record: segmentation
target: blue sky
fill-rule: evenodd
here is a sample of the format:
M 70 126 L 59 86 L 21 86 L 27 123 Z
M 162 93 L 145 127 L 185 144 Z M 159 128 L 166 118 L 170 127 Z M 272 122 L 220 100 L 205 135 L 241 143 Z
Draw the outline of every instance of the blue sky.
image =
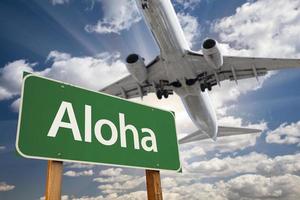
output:
M 146 26 L 133 1 L 99 0 L 34 0 L 30 1 L 20 0 L 1 0 L 0 5 L 0 130 L 0 199 L 39 199 L 44 196 L 46 168 L 46 162 L 22 158 L 15 153 L 15 142 L 20 90 L 23 70 L 34 72 L 40 75 L 50 77 L 93 89 L 99 89 L 129 73 L 125 69 L 124 59 L 129 53 L 136 52 L 145 57 L 147 63 L 158 54 L 159 50 Z M 197 142 L 179 147 L 184 173 L 180 174 L 162 172 L 162 185 L 165 199 L 296 199 L 300 197 L 300 85 L 300 69 L 291 69 L 270 74 L 257 82 L 253 79 L 240 81 L 238 85 L 225 81 L 220 88 L 213 88 L 211 98 L 217 111 L 220 124 L 230 126 L 244 126 L 264 129 L 263 134 L 232 137 L 220 139 L 216 142 L 211 141 Z M 300 15 L 298 11 L 300 4 L 297 0 L 226 1 L 208 0 L 173 0 L 174 5 L 188 41 L 196 52 L 201 50 L 201 42 L 207 37 L 218 39 L 221 52 L 226 55 L 282 57 L 300 58 Z M 64 199 L 145 199 L 144 170 L 65 163 L 64 170 L 62 194 Z M 182 105 L 179 98 L 175 95 L 166 100 L 157 101 L 153 94 L 144 98 L 143 103 L 176 111 L 178 138 L 195 130 Z M 141 102 L 140 98 L 133 101 Z

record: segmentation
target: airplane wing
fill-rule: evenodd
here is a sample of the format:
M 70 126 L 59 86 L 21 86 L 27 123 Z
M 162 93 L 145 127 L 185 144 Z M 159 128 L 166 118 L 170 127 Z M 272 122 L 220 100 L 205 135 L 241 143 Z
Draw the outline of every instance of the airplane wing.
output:
M 146 66 L 148 75 L 148 81 L 142 84 L 136 82 L 132 75 L 129 75 L 104 88 L 99 90 L 101 92 L 120 97 L 128 99 L 130 98 L 141 97 L 145 96 L 149 93 L 156 92 L 154 86 L 153 88 L 153 84 L 154 84 L 160 80 L 167 80 L 167 77 L 163 67 L 161 66 L 162 64 L 159 57 L 157 57 Z
M 257 133 L 261 132 L 261 130 L 255 129 L 246 128 L 230 127 L 219 126 L 218 128 L 218 132 L 217 136 L 218 138 L 221 137 L 237 135 L 250 134 Z M 200 130 L 198 130 L 191 134 L 190 134 L 183 138 L 179 140 L 179 144 L 182 144 L 196 141 L 208 139 L 210 139 L 212 138 L 205 133 Z
M 206 72 L 202 79 L 206 81 L 212 85 L 220 84 L 221 81 L 226 80 L 236 81 L 242 79 L 250 78 L 254 77 L 257 78 L 264 75 L 269 71 L 276 70 L 291 68 L 300 67 L 300 59 L 288 59 L 268 58 L 246 57 L 223 56 L 223 65 L 220 69 L 216 70 L 208 66 L 207 63 L 202 54 L 195 52 L 189 51 L 187 55 L 188 59 L 192 65 L 194 70 L 198 74 L 203 74 L 203 72 Z M 201 77 L 199 81 L 201 82 Z

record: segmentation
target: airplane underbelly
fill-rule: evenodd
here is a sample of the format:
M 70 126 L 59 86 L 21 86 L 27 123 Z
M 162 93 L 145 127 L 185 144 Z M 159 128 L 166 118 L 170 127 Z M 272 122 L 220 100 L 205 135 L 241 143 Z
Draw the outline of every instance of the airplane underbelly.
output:
M 184 87 L 176 89 L 175 92 L 180 96 L 185 108 L 187 111 L 191 119 L 197 127 L 198 128 L 206 133 L 212 138 L 216 138 L 218 130 L 217 129 L 217 122 L 216 115 L 212 106 L 207 92 L 200 92 L 198 86 L 194 86 L 192 87 L 184 88 Z

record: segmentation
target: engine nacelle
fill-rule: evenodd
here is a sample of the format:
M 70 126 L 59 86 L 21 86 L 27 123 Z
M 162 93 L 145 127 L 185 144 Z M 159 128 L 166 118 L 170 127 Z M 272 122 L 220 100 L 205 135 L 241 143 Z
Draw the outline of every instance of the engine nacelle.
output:
M 126 66 L 128 70 L 133 77 L 137 82 L 142 83 L 146 81 L 147 79 L 147 70 L 145 65 L 144 60 L 143 58 L 136 54 L 130 54 L 126 59 Z
M 217 41 L 213 39 L 206 39 L 203 43 L 202 47 L 203 49 L 203 54 L 205 59 L 209 65 L 209 66 L 214 68 L 215 69 L 219 69 L 223 64 L 223 56 L 222 56 L 217 44 Z

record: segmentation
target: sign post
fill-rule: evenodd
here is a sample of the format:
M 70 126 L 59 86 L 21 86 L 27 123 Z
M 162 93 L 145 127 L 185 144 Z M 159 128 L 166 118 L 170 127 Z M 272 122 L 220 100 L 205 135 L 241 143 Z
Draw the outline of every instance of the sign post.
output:
M 146 182 L 147 192 L 148 200 L 161 200 L 163 199 L 161 185 L 160 176 L 160 172 L 156 170 L 146 170 Z
M 46 200 L 60 200 L 61 198 L 61 188 L 62 176 L 63 166 L 63 162 L 59 161 L 55 161 L 49 160 L 48 163 L 47 176 L 46 185 L 46 189 L 45 196 Z

